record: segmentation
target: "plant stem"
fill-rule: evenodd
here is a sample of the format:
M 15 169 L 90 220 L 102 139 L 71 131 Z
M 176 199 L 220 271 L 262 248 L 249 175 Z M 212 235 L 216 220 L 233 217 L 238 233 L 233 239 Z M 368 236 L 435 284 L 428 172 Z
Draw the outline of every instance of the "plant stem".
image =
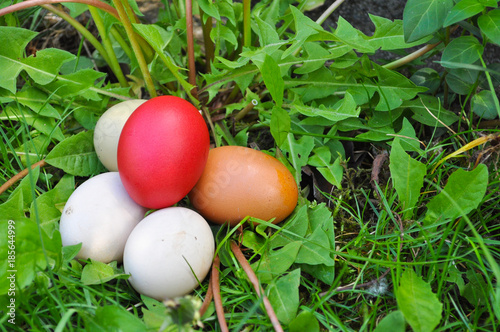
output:
M 123 37 L 119 31 L 117 30 L 115 26 L 112 26 L 110 30 L 111 33 L 114 38 L 118 43 L 125 53 L 129 59 L 132 59 L 133 57 L 133 53 L 130 47 L 123 38 Z
M 114 4 L 117 10 L 128 37 L 137 60 L 145 82 L 148 91 L 151 99 L 157 96 L 153 81 L 146 62 L 144 55 L 138 42 L 131 22 L 126 12 L 124 5 L 129 6 L 127 0 L 113 0 L 113 4 Z
M 212 266 L 211 279 L 210 281 L 212 285 L 213 292 L 213 296 L 217 317 L 219 322 L 220 328 L 222 332 L 228 332 L 229 330 L 225 319 L 223 306 L 220 291 L 219 278 L 220 260 L 218 255 L 216 255 Z
M 251 45 L 251 24 L 250 20 L 251 14 L 251 0 L 243 0 L 243 46 L 248 47 Z
M 101 37 L 103 46 L 106 50 L 109 58 L 110 63 L 109 64 L 113 72 L 116 76 L 119 82 L 122 87 L 128 87 L 129 85 L 122 71 L 112 46 L 111 40 L 110 40 L 101 17 L 97 9 L 94 7 L 89 6 L 89 11 L 95 23 Z
M 238 245 L 233 241 L 230 242 L 232 252 L 247 275 L 255 290 L 258 296 L 261 296 L 268 315 L 274 328 L 278 332 L 282 332 L 283 330 L 271 305 L 268 299 L 262 291 L 259 281 L 253 270 L 241 251 Z
M 206 22 L 203 22 L 204 13 L 202 9 L 199 7 L 200 16 L 202 23 L 202 27 L 203 35 L 205 50 L 206 72 L 209 73 L 211 72 L 211 64 L 214 59 L 214 45 L 210 37 L 213 22 L 212 17 L 207 15 Z
M 116 10 L 111 6 L 105 3 L 98 0 L 26 0 L 28 1 L 23 1 L 4 8 L 0 9 L 0 16 L 1 16 L 17 11 L 25 9 L 36 6 L 40 6 L 50 4 L 57 4 L 65 2 L 70 2 L 86 4 L 93 7 L 99 8 L 107 12 L 111 15 L 118 19 L 120 18 Z
M 185 0 L 186 10 L 187 49 L 188 61 L 188 80 L 191 85 L 193 85 L 193 89 L 191 91 L 193 97 L 197 98 L 196 75 L 195 60 L 194 47 L 193 24 L 192 4 L 192 0 Z
M 316 24 L 317 23 L 321 25 L 340 5 L 346 0 L 336 0 L 333 4 L 332 3 L 328 9 L 316 20 Z
M 206 295 L 201 307 L 200 306 L 199 312 L 201 318 L 206 312 L 209 306 L 212 301 L 213 297 L 213 289 L 212 280 L 210 280 L 208 284 L 208 287 Z M 212 269 L 214 268 L 213 266 Z
M 440 44 L 442 42 L 438 42 L 433 44 L 429 44 L 410 54 L 385 65 L 383 67 L 387 69 L 391 69 L 392 70 L 402 66 L 416 59 L 430 51 Z
M 0 187 L 0 194 L 4 193 L 7 189 L 11 187 L 14 183 L 26 176 L 29 172 L 29 168 L 26 168 L 18 173 L 8 180 L 1 186 Z M 31 165 L 31 170 L 32 170 L 39 166 L 43 167 L 47 165 L 46 161 L 43 159 L 38 162 Z

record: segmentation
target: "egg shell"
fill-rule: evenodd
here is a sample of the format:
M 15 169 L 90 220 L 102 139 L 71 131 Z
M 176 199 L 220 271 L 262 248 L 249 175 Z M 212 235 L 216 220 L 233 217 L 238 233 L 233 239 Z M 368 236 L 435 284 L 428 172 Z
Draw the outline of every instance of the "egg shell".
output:
M 296 207 L 298 198 L 298 187 L 291 172 L 277 159 L 263 152 L 240 146 L 223 146 L 210 150 L 208 160 L 203 173 L 200 179 L 189 195 L 193 207 L 208 220 L 220 224 L 228 222 L 233 226 L 247 216 L 268 220 L 275 218 L 273 222 L 277 223 L 285 219 Z
M 123 183 L 130 196 L 139 204 L 149 208 L 158 209 L 170 206 L 176 203 L 187 195 L 197 182 L 203 171 L 208 155 L 210 140 L 208 129 L 203 118 L 197 109 L 189 102 L 181 98 L 173 96 L 161 96 L 149 100 L 137 108 L 127 121 L 122 131 L 118 145 L 118 168 Z
M 63 246 L 75 245 L 82 242 L 82 246 L 76 257 L 80 259 L 90 259 L 107 263 L 114 261 L 121 262 L 126 241 L 130 233 L 144 216 L 148 210 L 133 201 L 128 194 L 122 184 L 118 172 L 110 172 L 97 175 L 85 181 L 71 194 L 63 209 L 60 221 L 60 230 Z
M 197 279 L 201 282 L 207 275 L 212 263 L 215 247 L 215 242 L 211 229 L 203 217 L 193 210 L 181 207 L 170 207 L 155 211 L 142 220 L 131 233 L 126 243 L 123 262 L 125 273 L 130 274 L 129 282 L 140 293 L 156 299 L 160 301 L 185 295 L 189 293 L 199 285 Z
M 148 100 L 142 99 L 134 99 L 121 102 L 113 106 L 103 113 L 97 122 L 94 131 L 94 146 L 98 157 L 102 164 L 110 171 L 114 172 L 118 171 L 117 158 L 117 151 L 119 138 L 124 125 L 135 109 Z

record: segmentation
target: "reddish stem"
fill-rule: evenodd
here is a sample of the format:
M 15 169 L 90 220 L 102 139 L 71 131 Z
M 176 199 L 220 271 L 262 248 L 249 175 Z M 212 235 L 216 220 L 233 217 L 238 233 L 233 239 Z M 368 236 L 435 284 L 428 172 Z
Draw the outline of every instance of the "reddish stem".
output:
M 217 254 L 214 259 L 212 267 L 211 277 L 211 281 L 213 292 L 213 296 L 216 312 L 220 327 L 222 332 L 227 332 L 229 331 L 224 315 L 224 311 L 220 292 L 219 277 L 220 260 Z
M 56 4 L 66 2 L 70 2 L 86 4 L 94 7 L 99 8 L 107 12 L 119 20 L 119 16 L 115 8 L 105 3 L 98 0 L 28 0 L 0 9 L 0 16 L 1 16 L 17 11 L 25 9 L 36 6 L 48 4 Z
M 262 291 L 260 287 L 260 284 L 258 279 L 239 247 L 234 241 L 231 241 L 231 249 L 239 263 L 247 275 L 255 290 L 258 296 L 260 296 L 263 298 L 264 306 L 274 328 L 278 332 L 284 332 L 275 313 L 268 299 Z
M 194 86 L 191 92 L 195 98 L 197 98 L 196 77 L 195 59 L 194 52 L 194 42 L 193 25 L 192 4 L 192 0 L 186 0 L 186 18 L 187 40 L 188 66 L 189 71 L 188 74 L 188 79 L 190 84 Z
M 29 173 L 29 169 L 27 168 L 18 173 L 7 181 L 1 186 L 0 187 L 0 195 L 4 192 L 11 186 L 16 182 L 21 179 Z M 48 165 L 47 164 L 44 159 L 40 161 L 31 165 L 31 170 L 32 170 L 39 166 L 42 167 L 46 165 Z
M 201 318 L 204 315 L 208 308 L 213 298 L 213 290 L 212 281 L 210 280 L 208 284 L 208 287 L 206 295 L 201 307 L 200 308 L 199 313 Z

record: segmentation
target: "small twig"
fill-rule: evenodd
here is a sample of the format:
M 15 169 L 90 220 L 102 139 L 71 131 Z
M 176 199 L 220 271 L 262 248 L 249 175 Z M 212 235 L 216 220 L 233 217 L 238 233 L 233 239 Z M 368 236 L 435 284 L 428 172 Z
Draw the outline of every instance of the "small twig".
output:
M 382 167 L 384 163 L 387 159 L 388 158 L 388 154 L 387 150 L 383 150 L 380 154 L 377 155 L 373 161 L 373 166 L 371 174 L 371 181 L 370 181 L 375 190 L 376 190 L 376 184 L 379 185 L 379 175 Z
M 244 118 L 258 103 L 259 102 L 254 99 L 254 100 L 245 106 L 240 112 L 235 115 L 234 120 L 237 121 L 238 121 Z
M 26 168 L 15 175 L 7 181 L 1 186 L 0 187 L 0 194 L 4 193 L 6 190 L 16 182 L 21 179 L 29 173 L 29 169 L 27 168 Z M 39 166 L 43 167 L 48 164 L 46 162 L 43 158 L 42 160 L 38 162 L 31 165 L 31 170 L 32 170 Z
M 229 330 L 225 319 L 221 296 L 220 292 L 219 277 L 220 260 L 217 254 L 213 261 L 211 276 L 211 281 L 213 292 L 213 298 L 215 306 L 217 316 L 220 327 L 222 332 L 228 332 Z
M 187 41 L 188 65 L 188 80 L 191 85 L 193 85 L 191 92 L 194 98 L 197 98 L 196 72 L 195 63 L 194 44 L 193 25 L 192 0 L 185 0 L 186 12 L 186 19 Z
M 268 299 L 262 291 L 260 287 L 260 284 L 258 279 L 239 247 L 234 241 L 231 241 L 231 249 L 239 263 L 247 275 L 255 290 L 258 296 L 261 296 L 268 315 L 274 328 L 278 332 L 282 332 L 283 330 L 275 313 Z
M 204 315 L 213 299 L 213 290 L 212 281 L 210 280 L 208 284 L 208 287 L 206 295 L 201 307 L 200 306 L 199 312 L 201 318 Z

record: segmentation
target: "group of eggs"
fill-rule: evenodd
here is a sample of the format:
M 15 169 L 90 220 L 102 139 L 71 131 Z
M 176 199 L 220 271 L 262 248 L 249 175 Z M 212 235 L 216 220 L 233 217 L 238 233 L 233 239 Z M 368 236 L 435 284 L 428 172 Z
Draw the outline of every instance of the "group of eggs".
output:
M 99 159 L 109 171 L 92 177 L 79 186 L 68 199 L 61 216 L 60 229 L 63 246 L 81 244 L 77 258 L 97 260 L 106 263 L 113 261 L 121 262 L 132 286 L 140 293 L 159 300 L 174 298 L 191 292 L 206 276 L 211 266 L 215 248 L 214 237 L 208 222 L 235 225 L 248 216 L 277 223 L 286 218 L 297 205 L 298 189 L 293 176 L 283 163 L 261 151 L 239 146 L 224 146 L 211 149 L 208 129 L 202 115 L 192 104 L 181 98 L 173 96 L 161 96 L 146 100 L 131 100 L 120 103 L 107 110 L 98 121 L 94 133 L 94 146 Z M 188 195 L 191 208 L 173 206 Z

